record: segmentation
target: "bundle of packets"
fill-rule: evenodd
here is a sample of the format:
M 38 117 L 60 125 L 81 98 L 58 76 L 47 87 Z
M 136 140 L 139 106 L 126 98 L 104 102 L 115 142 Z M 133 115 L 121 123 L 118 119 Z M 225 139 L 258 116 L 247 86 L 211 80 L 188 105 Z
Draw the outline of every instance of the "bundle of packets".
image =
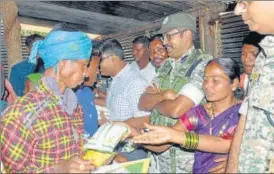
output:
M 130 129 L 128 128 L 126 124 L 120 123 L 116 123 L 108 122 L 100 127 L 94 135 L 93 137 L 87 139 L 87 143 L 84 146 L 85 154 L 83 158 L 87 160 L 93 160 L 93 161 L 96 166 L 100 166 L 105 165 L 110 163 L 116 154 L 114 150 L 118 143 L 130 134 Z
M 148 173 L 149 166 L 150 162 L 150 158 L 146 158 L 146 159 L 139 160 L 122 163 L 109 165 L 100 167 L 95 171 L 91 173 Z

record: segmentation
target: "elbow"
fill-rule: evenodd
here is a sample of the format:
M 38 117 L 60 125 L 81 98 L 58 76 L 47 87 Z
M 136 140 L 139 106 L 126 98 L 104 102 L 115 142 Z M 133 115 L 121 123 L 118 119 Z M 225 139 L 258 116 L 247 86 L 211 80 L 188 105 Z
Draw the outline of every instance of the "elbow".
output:
M 143 111 L 147 111 L 152 110 L 146 106 L 143 102 L 139 102 L 138 107 L 139 109 Z
M 184 111 L 179 107 L 175 107 L 175 108 L 170 110 L 172 111 L 171 114 L 172 118 L 178 119 L 179 118 L 184 114 Z
M 138 104 L 138 108 L 143 111 L 149 111 L 153 108 L 150 108 L 147 104 L 147 102 L 143 97 L 142 95 L 141 97 Z

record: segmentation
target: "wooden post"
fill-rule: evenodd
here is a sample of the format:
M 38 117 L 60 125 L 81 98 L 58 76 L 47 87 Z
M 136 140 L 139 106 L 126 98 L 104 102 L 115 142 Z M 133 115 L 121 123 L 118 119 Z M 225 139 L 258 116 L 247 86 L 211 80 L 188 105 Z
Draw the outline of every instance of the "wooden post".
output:
M 21 38 L 21 30 L 20 23 L 18 19 L 18 9 L 16 3 L 13 1 L 4 1 L 0 3 L 1 9 L 1 14 L 3 22 L 5 43 L 7 50 L 8 61 L 9 69 L 10 71 L 10 67 L 15 63 L 21 60 L 22 60 Z
M 200 46 L 201 50 L 205 51 L 205 31 L 204 20 L 204 16 L 199 16 L 199 25 L 200 39 Z

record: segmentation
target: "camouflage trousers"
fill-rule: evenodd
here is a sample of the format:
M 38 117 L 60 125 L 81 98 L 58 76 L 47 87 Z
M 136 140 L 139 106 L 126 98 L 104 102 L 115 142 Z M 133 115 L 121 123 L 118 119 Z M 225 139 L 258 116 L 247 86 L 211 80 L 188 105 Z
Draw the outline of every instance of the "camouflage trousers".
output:
M 269 165 L 271 160 L 274 156 L 274 127 L 270 125 L 270 124 L 264 112 L 258 109 L 253 108 L 249 110 L 247 118 L 244 135 L 243 136 L 239 157 L 239 173 L 264 173 L 269 171 Z

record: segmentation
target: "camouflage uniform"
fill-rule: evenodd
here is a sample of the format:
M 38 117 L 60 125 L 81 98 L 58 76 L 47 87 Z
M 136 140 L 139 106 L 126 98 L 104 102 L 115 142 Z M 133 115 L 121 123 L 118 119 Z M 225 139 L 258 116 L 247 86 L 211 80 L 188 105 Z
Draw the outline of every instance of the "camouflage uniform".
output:
M 184 62 L 182 62 L 182 59 L 177 61 L 177 60 L 170 58 L 167 59 L 162 66 L 158 69 L 158 76 L 154 80 L 157 84 L 161 90 L 171 89 L 179 93 L 181 89 L 185 84 L 190 83 L 202 91 L 202 84 L 203 80 L 204 68 L 207 63 L 212 57 L 201 52 L 201 50 L 195 50 L 193 46 L 191 53 L 190 51 L 188 55 Z M 192 172 L 192 168 L 194 160 L 194 153 L 183 150 L 178 146 L 172 146 L 166 151 L 160 154 L 152 153 L 150 158 L 152 159 L 151 164 L 150 172 L 154 173 L 158 172 L 163 173 L 179 173 Z M 175 124 L 177 120 L 163 115 L 157 110 L 153 108 L 150 118 L 150 124 L 155 125 L 171 126 Z
M 271 123 L 273 124 L 274 116 L 274 91 L 273 93 L 274 85 L 274 36 L 267 36 L 260 44 L 262 47 L 262 51 L 258 56 L 256 60 L 255 66 L 251 75 L 249 85 L 248 92 L 246 100 L 247 112 L 241 114 L 247 114 L 247 118 L 239 156 L 239 172 L 244 173 L 260 173 L 268 171 L 270 159 L 274 157 L 274 127 Z M 245 107 L 244 102 L 242 107 Z

